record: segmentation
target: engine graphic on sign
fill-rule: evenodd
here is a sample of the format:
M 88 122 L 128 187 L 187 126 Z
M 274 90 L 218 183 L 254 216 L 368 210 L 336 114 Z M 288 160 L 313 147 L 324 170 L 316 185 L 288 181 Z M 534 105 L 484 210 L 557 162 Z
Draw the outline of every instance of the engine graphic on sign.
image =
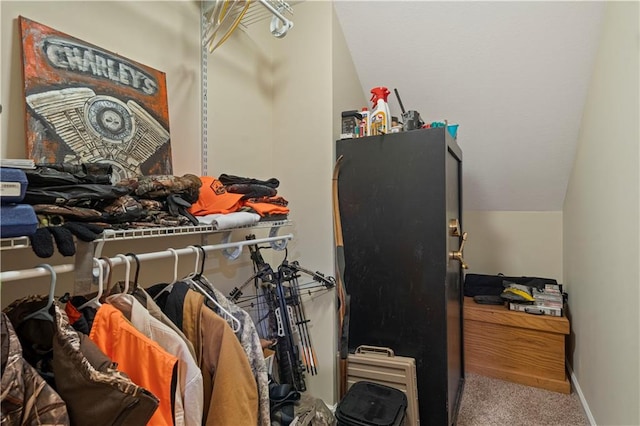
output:
M 125 102 L 110 96 L 97 95 L 90 88 L 70 88 L 29 95 L 25 100 L 34 113 L 46 122 L 74 153 L 75 158 L 66 158 L 65 161 L 85 163 L 97 162 L 110 163 L 113 167 L 114 181 L 125 177 L 141 175 L 140 164 L 150 158 L 161 146 L 169 141 L 170 135 L 155 119 L 133 100 Z

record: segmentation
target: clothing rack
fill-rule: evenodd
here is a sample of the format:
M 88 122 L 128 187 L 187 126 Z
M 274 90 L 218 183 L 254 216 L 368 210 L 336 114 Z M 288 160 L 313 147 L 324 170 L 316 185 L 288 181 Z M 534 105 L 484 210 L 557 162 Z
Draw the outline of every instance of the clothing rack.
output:
M 245 246 L 266 243 L 279 243 L 271 246 L 278 250 L 283 250 L 286 246 L 286 242 L 293 238 L 293 234 L 287 234 L 282 236 L 272 236 L 264 238 L 228 243 L 205 245 L 201 248 L 206 252 L 234 249 L 238 254 Z M 43 267 L 36 267 L 27 269 L 6 271 L 0 273 L 0 283 L 22 280 L 50 275 L 50 271 Z M 181 255 L 192 254 L 196 252 L 195 246 L 178 249 L 169 249 L 161 251 L 138 254 L 137 256 L 140 262 L 168 258 L 177 255 Z M 74 264 L 60 264 L 52 267 L 56 274 L 72 272 L 76 269 Z M 109 259 L 112 265 L 116 266 L 126 262 L 120 257 L 114 257 Z M 103 267 L 107 264 L 104 260 L 99 259 Z

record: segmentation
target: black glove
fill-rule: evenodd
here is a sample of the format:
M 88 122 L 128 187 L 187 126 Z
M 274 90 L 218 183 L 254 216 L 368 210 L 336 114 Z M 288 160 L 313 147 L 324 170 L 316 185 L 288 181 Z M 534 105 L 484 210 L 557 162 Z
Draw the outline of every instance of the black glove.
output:
M 167 197 L 167 208 L 171 215 L 176 217 L 183 216 L 187 218 L 193 225 L 198 225 L 199 223 L 198 219 L 188 212 L 188 208 L 192 205 L 185 200 L 179 195 L 175 194 L 172 194 Z
M 38 257 L 45 258 L 51 257 L 54 253 L 54 239 L 59 251 L 64 256 L 74 256 L 76 251 L 75 243 L 73 239 L 73 235 L 70 230 L 62 226 L 49 226 L 47 227 L 38 228 L 34 234 L 30 236 L 30 241 L 33 251 Z
M 83 241 L 88 242 L 95 240 L 103 232 L 104 228 L 93 223 L 71 222 L 67 222 L 57 226 L 45 226 L 38 229 L 30 238 L 31 245 L 34 252 L 38 257 L 45 258 L 51 257 L 54 253 L 54 239 L 60 254 L 64 256 L 73 256 L 76 252 L 76 247 L 74 239 L 74 235 L 79 239 Z M 46 223 L 51 223 L 51 216 Z
M 101 235 L 104 229 L 104 228 L 98 225 L 92 223 L 74 222 L 66 222 L 63 226 L 79 239 L 86 242 L 90 242 L 93 241 Z

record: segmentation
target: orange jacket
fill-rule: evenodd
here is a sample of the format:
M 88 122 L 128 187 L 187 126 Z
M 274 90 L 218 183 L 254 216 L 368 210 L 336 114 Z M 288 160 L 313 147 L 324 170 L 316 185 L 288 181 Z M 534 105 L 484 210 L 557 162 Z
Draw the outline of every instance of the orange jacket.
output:
M 177 358 L 164 350 L 157 343 L 140 333 L 124 316 L 118 309 L 108 304 L 103 304 L 97 311 L 89 336 L 92 341 L 110 358 L 119 365 L 117 369 L 127 374 L 134 383 L 147 389 L 155 395 L 160 401 L 158 408 L 147 425 L 158 426 L 168 426 L 173 425 L 172 405 L 172 379 L 176 371 Z

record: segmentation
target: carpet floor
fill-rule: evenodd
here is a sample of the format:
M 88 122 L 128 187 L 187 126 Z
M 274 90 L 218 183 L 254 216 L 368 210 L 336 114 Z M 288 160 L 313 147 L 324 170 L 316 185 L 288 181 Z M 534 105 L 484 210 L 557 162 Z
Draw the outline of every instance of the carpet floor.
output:
M 577 395 L 574 391 L 568 395 L 513 383 L 497 379 L 467 373 L 457 421 L 457 426 L 541 426 L 545 425 L 566 426 L 588 426 L 589 422 L 587 418 Z

